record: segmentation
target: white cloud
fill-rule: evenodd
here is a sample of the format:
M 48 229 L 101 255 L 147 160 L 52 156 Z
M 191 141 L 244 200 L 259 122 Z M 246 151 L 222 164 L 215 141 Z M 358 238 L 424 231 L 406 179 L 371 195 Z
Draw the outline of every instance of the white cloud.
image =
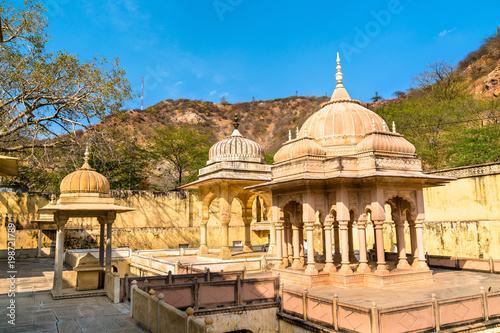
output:
M 183 81 L 179 81 L 174 85 L 179 86 L 177 85 L 182 85 L 183 83 Z
M 457 29 L 456 28 L 456 27 L 450 30 L 443 30 L 443 31 L 439 33 L 439 37 L 443 37 L 452 32 Z
M 217 93 L 217 91 L 213 90 L 212 92 L 211 90 L 209 94 L 212 95 L 216 95 Z

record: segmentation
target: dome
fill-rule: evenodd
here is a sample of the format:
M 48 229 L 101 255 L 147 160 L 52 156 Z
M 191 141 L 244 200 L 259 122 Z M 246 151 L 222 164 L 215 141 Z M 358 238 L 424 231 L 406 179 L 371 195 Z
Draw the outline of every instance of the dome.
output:
M 382 131 L 384 124 L 384 120 L 374 112 L 362 106 L 359 101 L 351 99 L 347 91 L 344 87 L 342 81 L 343 74 L 341 72 L 340 60 L 337 53 L 337 72 L 336 76 L 337 84 L 330 101 L 323 104 L 321 109 L 307 119 L 300 130 L 300 136 L 304 136 L 306 132 L 320 145 L 326 147 L 345 145 L 354 145 L 360 142 L 369 133 L 373 131 L 373 125 L 377 131 Z
M 82 167 L 76 171 L 66 176 L 61 182 L 60 187 L 61 194 L 70 193 L 92 193 L 109 194 L 110 190 L 110 186 L 108 180 L 89 166 L 88 161 L 88 157 L 89 153 L 87 148 L 85 154 L 84 163 Z
M 242 161 L 260 163 L 265 163 L 264 156 L 264 152 L 261 146 L 254 141 L 243 137 L 238 130 L 237 116 L 234 125 L 235 129 L 230 137 L 224 139 L 214 144 L 209 151 L 209 160 L 206 165 L 209 165 L 217 162 L 228 161 Z
M 403 136 L 397 133 L 385 132 L 378 132 L 376 131 L 371 133 L 364 139 L 356 145 L 356 152 L 374 151 L 394 153 L 415 154 L 415 146 L 402 137 Z
M 274 158 L 275 164 L 292 158 L 296 158 L 302 156 L 312 155 L 321 156 L 326 156 L 326 150 L 314 141 L 313 141 L 311 137 L 302 137 L 288 142 L 275 154 Z

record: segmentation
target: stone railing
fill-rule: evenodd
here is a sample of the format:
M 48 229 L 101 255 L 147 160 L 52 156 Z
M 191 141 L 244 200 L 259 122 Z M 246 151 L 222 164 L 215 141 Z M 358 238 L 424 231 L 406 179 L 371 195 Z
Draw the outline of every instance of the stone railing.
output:
M 208 317 L 203 321 L 194 317 L 193 315 L 195 311 L 191 308 L 186 309 L 186 311 L 182 311 L 168 304 L 164 300 L 164 295 L 160 293 L 157 297 L 154 289 L 147 292 L 142 291 L 133 283 L 131 293 L 131 316 L 140 322 L 150 331 L 154 333 L 168 332 L 185 333 L 218 333 L 212 326 L 213 320 Z
M 246 270 L 236 271 L 231 271 L 211 272 L 207 268 L 203 273 L 185 274 L 173 274 L 169 271 L 168 275 L 140 277 L 135 277 L 131 278 L 125 273 L 125 277 L 120 279 L 120 301 L 130 301 L 131 289 L 131 281 L 133 280 L 137 281 L 137 285 L 141 290 L 145 290 L 147 286 L 153 287 L 157 285 L 170 285 L 188 283 L 193 283 L 195 276 L 199 282 L 205 282 L 229 280 L 235 280 L 239 276 L 245 279 L 246 275 Z
M 433 295 L 429 301 L 399 307 L 380 309 L 373 302 L 371 307 L 364 307 L 341 302 L 336 295 L 330 299 L 309 295 L 307 288 L 302 292 L 282 289 L 282 310 L 283 314 L 296 318 L 303 322 L 308 321 L 317 325 L 343 331 L 356 332 L 370 332 L 374 333 L 385 332 L 406 332 L 437 331 L 448 328 L 472 324 L 493 319 L 500 318 L 500 292 L 488 293 L 481 287 L 480 293 L 475 295 L 439 300 Z
M 458 178 L 462 178 L 480 176 L 491 175 L 500 173 L 500 162 L 492 162 L 494 163 L 489 163 L 477 165 L 461 167 L 428 172 L 426 173 L 444 176 Z
M 143 291 L 148 292 L 152 289 L 165 295 L 165 302 L 177 308 L 184 309 L 192 306 L 195 310 L 204 309 L 212 309 L 221 307 L 238 306 L 259 303 L 263 303 L 278 302 L 278 277 L 246 279 L 241 279 L 238 275 L 236 280 L 206 281 L 200 282 L 195 275 L 193 282 L 180 284 L 146 285 Z
M 500 274 L 500 259 L 496 259 L 490 258 L 487 259 L 483 258 L 470 258 L 450 256 L 431 255 L 427 255 L 427 261 L 429 266 L 433 267 L 450 268 L 448 269 L 465 270 L 483 272 L 495 273 Z

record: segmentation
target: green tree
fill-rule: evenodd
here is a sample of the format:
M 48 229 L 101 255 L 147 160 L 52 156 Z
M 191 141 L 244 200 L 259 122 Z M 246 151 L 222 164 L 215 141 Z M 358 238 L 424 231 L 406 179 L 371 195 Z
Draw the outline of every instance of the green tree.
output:
M 211 134 L 200 127 L 191 127 L 167 125 L 153 131 L 153 135 L 149 149 L 153 158 L 157 164 L 157 170 L 160 170 L 162 175 L 167 181 L 165 186 L 169 189 L 176 189 L 181 186 L 197 179 L 198 170 L 204 166 L 208 158 L 208 152 L 211 145 L 210 140 Z M 163 163 L 163 167 L 159 166 Z
M 377 101 L 383 100 L 383 97 L 379 95 L 378 96 L 378 92 L 375 92 L 375 96 L 374 96 L 370 99 L 374 102 L 378 102 Z
M 45 10 L 42 4 L 33 0 L 25 0 L 23 8 L 16 8 L 6 1 L 0 1 L 1 26 L 3 38 L 0 53 L 0 134 L 0 152 L 17 152 L 29 149 L 53 147 L 74 138 L 74 131 L 79 128 L 86 128 L 92 119 L 100 119 L 119 110 L 123 101 L 131 98 L 130 86 L 126 79 L 124 70 L 120 68 L 118 60 L 109 63 L 105 58 L 96 57 L 88 61 L 80 61 L 76 56 L 65 51 L 47 52 L 45 46 L 49 37 L 46 32 L 48 27 L 44 14 Z

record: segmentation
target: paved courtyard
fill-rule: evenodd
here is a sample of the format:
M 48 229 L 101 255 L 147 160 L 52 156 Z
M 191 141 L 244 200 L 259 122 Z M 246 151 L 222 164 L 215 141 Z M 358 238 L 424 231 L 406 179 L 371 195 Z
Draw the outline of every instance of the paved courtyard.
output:
M 310 295 L 326 298 L 332 298 L 336 294 L 340 301 L 355 305 L 366 307 L 370 307 L 373 301 L 380 308 L 388 308 L 407 305 L 421 302 L 430 301 L 432 294 L 436 295 L 437 299 L 447 299 L 464 296 L 475 295 L 480 294 L 480 288 L 484 287 L 486 291 L 496 292 L 500 292 L 500 275 L 496 274 L 485 273 L 466 271 L 460 271 L 432 268 L 433 272 L 433 282 L 418 282 L 396 286 L 389 286 L 382 289 L 378 288 L 362 287 L 351 288 L 347 289 L 328 286 L 321 286 L 313 287 L 308 289 Z M 285 283 L 285 288 L 301 292 L 305 288 Z
M 123 333 L 148 332 L 135 319 L 131 318 L 129 306 L 122 304 L 112 304 L 108 298 L 103 296 L 88 298 L 53 300 L 50 291 L 52 285 L 54 258 L 44 258 L 40 259 L 16 259 L 17 278 L 16 313 L 16 326 L 8 324 L 9 319 L 6 315 L 8 310 L 9 300 L 8 293 L 9 283 L 5 275 L 7 271 L 7 263 L 4 259 L 0 261 L 0 266 L 3 272 L 0 281 L 0 332 L 58 332 L 62 333 L 67 332 L 75 333 L 82 332 L 118 332 Z

